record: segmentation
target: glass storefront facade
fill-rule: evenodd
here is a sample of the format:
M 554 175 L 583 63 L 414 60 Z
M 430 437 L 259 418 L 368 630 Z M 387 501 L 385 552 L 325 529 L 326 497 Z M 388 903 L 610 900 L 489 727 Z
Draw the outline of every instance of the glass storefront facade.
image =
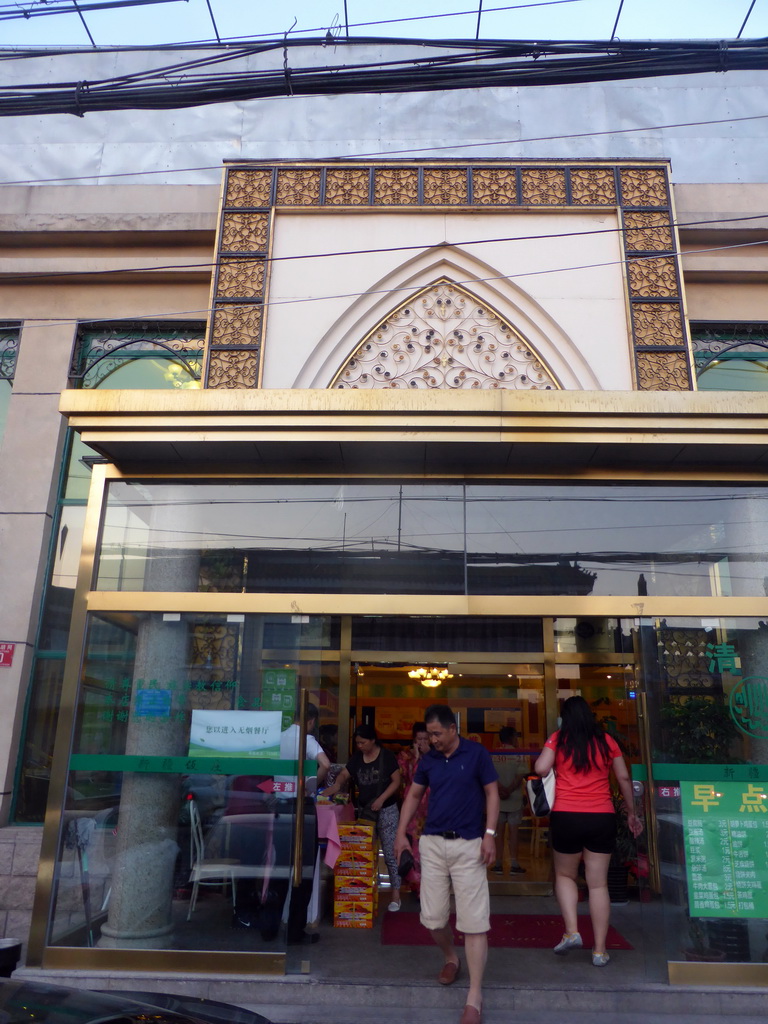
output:
M 221 483 L 114 482 L 109 488 L 96 584 L 98 590 L 139 591 L 147 589 L 222 590 L 250 593 L 421 593 L 423 573 L 429 573 L 432 594 L 527 594 L 733 596 L 764 596 L 768 562 L 761 527 L 768 513 L 768 488 L 747 486 L 599 486 L 563 484 L 361 483 L 341 480 L 333 482 Z M 166 563 L 159 578 L 154 565 L 163 557 L 188 564 L 188 575 L 173 586 Z
M 302 695 L 320 709 L 320 738 L 343 763 L 355 723 L 369 720 L 389 745 L 403 744 L 409 725 L 435 698 L 457 707 L 464 731 L 487 743 L 503 714 L 519 722 L 524 749 L 536 751 L 556 725 L 560 701 L 576 692 L 586 697 L 631 762 L 648 829 L 626 865 L 645 900 L 640 911 L 651 936 L 663 925 L 670 971 L 709 950 L 724 962 L 760 967 L 768 923 L 766 850 L 768 846 L 768 712 L 768 642 L 762 621 L 742 616 L 652 615 L 654 600 L 682 609 L 686 601 L 765 597 L 768 556 L 764 523 L 768 490 L 748 483 L 608 485 L 434 482 L 137 480 L 117 478 L 94 484 L 85 531 L 93 531 L 93 557 L 82 560 L 78 587 L 82 632 L 71 640 L 68 658 L 71 707 L 62 713 L 57 756 L 65 782 L 54 787 L 59 813 L 56 835 L 48 831 L 51 883 L 39 891 L 48 908 L 37 949 L 44 964 L 85 951 L 144 951 L 144 955 L 235 954 L 291 969 L 279 919 L 294 883 L 317 878 L 313 818 L 298 813 L 292 783 L 302 765 L 280 753 L 280 736 L 293 720 Z M 246 932 L 231 927 L 234 906 L 255 895 L 272 913 Z M 406 673 L 419 664 L 442 664 L 451 674 L 439 691 L 423 691 Z M 211 898 L 190 904 L 188 888 L 195 878 L 216 883 Z M 542 597 L 551 601 L 552 615 L 525 614 L 525 602 Z M 546 883 L 548 860 L 534 880 Z M 619 614 L 604 614 L 612 600 Z

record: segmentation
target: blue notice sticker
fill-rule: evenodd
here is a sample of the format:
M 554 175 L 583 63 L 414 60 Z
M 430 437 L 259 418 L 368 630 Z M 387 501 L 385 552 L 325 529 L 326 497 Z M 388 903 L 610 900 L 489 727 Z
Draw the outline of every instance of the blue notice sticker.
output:
M 172 695 L 170 690 L 139 690 L 136 695 L 134 713 L 136 717 L 147 717 L 166 718 L 170 717 Z

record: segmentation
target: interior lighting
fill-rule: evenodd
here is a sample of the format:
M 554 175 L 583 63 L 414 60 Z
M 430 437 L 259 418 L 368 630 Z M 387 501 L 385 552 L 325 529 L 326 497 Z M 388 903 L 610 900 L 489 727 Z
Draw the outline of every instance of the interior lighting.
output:
M 413 669 L 408 672 L 409 678 L 419 681 L 424 686 L 430 688 L 434 688 L 440 685 L 444 680 L 453 678 L 453 674 L 446 668 L 430 667 L 419 667 Z

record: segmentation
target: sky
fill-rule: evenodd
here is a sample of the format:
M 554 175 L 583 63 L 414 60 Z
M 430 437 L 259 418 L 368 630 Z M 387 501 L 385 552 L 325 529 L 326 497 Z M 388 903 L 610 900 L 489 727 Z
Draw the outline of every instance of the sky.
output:
M 508 0 L 386 0 L 289 0 L 167 0 L 163 3 L 109 10 L 86 10 L 91 0 L 78 0 L 86 24 L 75 11 L 26 17 L 21 12 L 49 11 L 62 6 L 73 7 L 72 0 L 0 0 L 0 47 L 23 48 L 46 46 L 134 46 L 215 41 L 217 33 L 221 40 L 243 43 L 284 35 L 324 36 L 329 29 L 336 36 L 345 34 L 345 7 L 350 36 L 464 39 L 477 37 L 479 3 L 482 7 L 479 37 L 491 39 L 556 40 L 609 40 L 616 25 L 616 37 L 623 40 L 735 39 L 749 14 L 741 39 L 768 38 L 768 0 L 541 0 L 537 3 Z

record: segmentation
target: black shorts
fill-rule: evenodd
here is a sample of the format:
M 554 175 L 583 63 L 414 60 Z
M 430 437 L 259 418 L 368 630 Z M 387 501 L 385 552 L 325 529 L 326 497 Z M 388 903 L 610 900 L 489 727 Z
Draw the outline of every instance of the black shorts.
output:
M 550 830 L 551 844 L 554 851 L 565 854 L 582 853 L 584 849 L 596 853 L 612 854 L 614 850 L 617 830 L 615 813 L 590 813 L 561 811 L 550 813 Z

